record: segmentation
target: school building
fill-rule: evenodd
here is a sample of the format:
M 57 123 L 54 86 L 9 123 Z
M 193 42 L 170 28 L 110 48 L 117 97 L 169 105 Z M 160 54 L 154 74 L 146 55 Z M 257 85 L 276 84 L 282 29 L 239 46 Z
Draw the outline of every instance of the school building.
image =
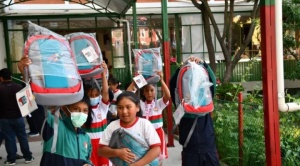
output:
M 14 74 L 19 74 L 16 64 L 23 55 L 23 48 L 28 32 L 28 20 L 49 29 L 61 35 L 63 35 L 74 32 L 80 32 L 95 33 L 103 55 L 107 58 L 111 74 L 125 84 L 130 82 L 130 72 L 134 69 L 134 65 L 130 71 L 129 63 L 134 61 L 131 49 L 138 48 L 142 48 L 163 47 L 162 36 L 163 32 L 167 32 L 170 42 L 170 57 L 177 57 L 177 62 L 181 62 L 191 55 L 194 55 L 202 58 L 208 62 L 208 55 L 204 35 L 202 19 L 200 10 L 193 5 L 191 1 L 177 0 L 168 0 L 166 9 L 162 9 L 162 2 L 158 0 L 151 1 L 147 0 L 114 0 L 108 1 L 94 0 L 87 3 L 82 1 L 44 0 L 17 0 L 13 2 L 9 1 L 2 1 L 0 5 L 1 11 L 0 20 L 0 68 L 7 67 L 11 69 Z M 250 25 L 249 20 L 252 9 L 252 2 L 248 3 L 244 1 L 240 1 L 235 4 L 234 22 L 238 22 L 243 26 L 237 26 L 234 33 L 237 41 L 240 41 L 249 30 Z M 224 1 L 211 0 L 209 3 L 220 30 L 223 30 L 224 10 Z M 249 60 L 249 56 L 259 56 L 259 44 L 254 39 L 247 49 L 245 56 L 242 57 Z M 216 60 L 224 60 L 223 55 L 219 44 L 213 32 L 214 48 L 216 52 Z M 167 31 L 163 29 L 162 12 L 167 12 L 168 18 L 168 24 Z

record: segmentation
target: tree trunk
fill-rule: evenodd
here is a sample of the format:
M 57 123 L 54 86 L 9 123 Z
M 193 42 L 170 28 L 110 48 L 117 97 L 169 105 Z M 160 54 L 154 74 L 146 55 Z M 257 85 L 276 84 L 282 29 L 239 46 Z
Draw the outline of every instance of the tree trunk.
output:
M 233 67 L 232 62 L 231 62 L 227 64 L 226 62 L 226 68 L 224 74 L 223 83 L 229 83 L 232 76 L 233 70 L 232 65 Z
M 215 52 L 213 43 L 211 34 L 211 30 L 210 26 L 209 17 L 207 14 L 207 12 L 202 4 L 200 8 L 201 10 L 203 23 L 204 27 L 204 31 L 205 37 L 206 45 L 208 52 L 209 56 L 210 66 L 215 73 L 216 71 L 217 66 L 216 68 Z

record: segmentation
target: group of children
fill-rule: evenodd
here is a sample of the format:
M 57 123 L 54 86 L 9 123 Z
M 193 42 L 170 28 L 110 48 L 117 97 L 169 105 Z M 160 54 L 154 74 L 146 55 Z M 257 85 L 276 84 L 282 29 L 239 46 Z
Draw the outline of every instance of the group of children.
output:
M 104 72 L 102 72 L 102 87 L 100 91 L 98 87 L 85 87 L 85 94 L 83 99 L 73 104 L 57 107 L 47 107 L 46 121 L 42 130 L 43 146 L 43 154 L 40 165 L 82 165 L 87 166 L 91 165 L 100 166 L 108 166 L 113 164 L 108 159 L 112 157 L 117 157 L 125 161 L 131 166 L 138 165 L 146 165 L 156 158 L 159 158 L 161 166 L 163 158 L 167 158 L 167 154 L 164 133 L 162 129 L 163 122 L 162 117 L 162 110 L 169 104 L 170 92 L 164 81 L 162 72 L 159 72 L 161 85 L 162 85 L 163 97 L 156 101 L 156 89 L 154 85 L 148 84 L 141 91 L 143 100 L 140 100 L 137 95 L 131 92 L 135 87 L 133 82 L 124 93 L 117 86 L 121 84 L 115 79 L 111 78 L 108 81 Z M 116 149 L 109 148 L 110 139 L 114 130 L 121 127 L 125 128 L 139 134 L 147 142 L 150 147 L 149 151 L 142 158 L 135 162 L 135 156 L 128 148 Z M 27 57 L 23 57 L 18 64 L 19 71 L 23 71 L 23 68 L 31 64 L 31 60 Z M 109 111 L 115 119 L 108 126 L 107 117 Z M 109 93 L 109 88 L 113 93 L 113 99 L 110 100 Z M 100 65 L 107 71 L 107 66 L 105 62 Z

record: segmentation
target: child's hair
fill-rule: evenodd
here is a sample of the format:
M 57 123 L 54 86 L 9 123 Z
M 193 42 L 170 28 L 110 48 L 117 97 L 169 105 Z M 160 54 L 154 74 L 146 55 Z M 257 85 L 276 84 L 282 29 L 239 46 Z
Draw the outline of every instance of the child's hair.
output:
M 112 77 L 110 79 L 109 77 L 108 83 L 114 85 L 118 84 L 116 85 L 118 85 L 117 88 L 119 89 L 120 84 L 120 80 L 119 82 L 116 78 Z
M 141 88 L 140 92 L 140 96 L 141 100 L 145 102 L 146 100 L 146 98 L 143 93 L 144 93 L 144 89 L 149 86 L 157 87 L 153 84 L 148 84 L 146 85 L 145 86 Z M 156 93 L 155 95 L 157 95 Z M 155 91 L 156 91 L 156 90 L 155 89 Z
M 12 75 L 10 70 L 6 68 L 4 68 L 0 70 L 0 77 L 1 77 L 5 80 L 10 80 Z
M 138 97 L 135 93 L 129 91 L 125 91 L 123 92 L 118 96 L 116 101 L 116 105 L 118 105 L 118 104 L 121 100 L 125 98 L 130 100 L 139 107 L 140 107 L 140 101 Z M 141 107 L 140 110 L 137 114 L 138 117 L 142 117 Z
M 109 93 L 109 102 L 112 102 L 114 98 L 114 94 L 112 90 L 109 89 L 108 91 Z

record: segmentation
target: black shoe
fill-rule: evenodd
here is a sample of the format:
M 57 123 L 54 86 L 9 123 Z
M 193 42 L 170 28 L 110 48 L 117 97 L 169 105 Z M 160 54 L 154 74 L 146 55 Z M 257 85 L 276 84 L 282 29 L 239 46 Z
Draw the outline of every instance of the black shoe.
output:
M 0 161 L 2 159 L 1 155 L 0 157 Z
M 25 159 L 25 164 L 28 164 L 34 161 L 36 159 L 32 157 L 31 159 Z
M 24 157 L 18 154 L 16 154 L 16 159 L 23 159 Z
M 5 161 L 4 164 L 4 165 L 9 166 L 13 166 L 17 164 L 14 162 Z
M 34 137 L 39 136 L 39 133 L 34 133 L 31 132 L 27 133 L 27 136 L 30 137 Z

